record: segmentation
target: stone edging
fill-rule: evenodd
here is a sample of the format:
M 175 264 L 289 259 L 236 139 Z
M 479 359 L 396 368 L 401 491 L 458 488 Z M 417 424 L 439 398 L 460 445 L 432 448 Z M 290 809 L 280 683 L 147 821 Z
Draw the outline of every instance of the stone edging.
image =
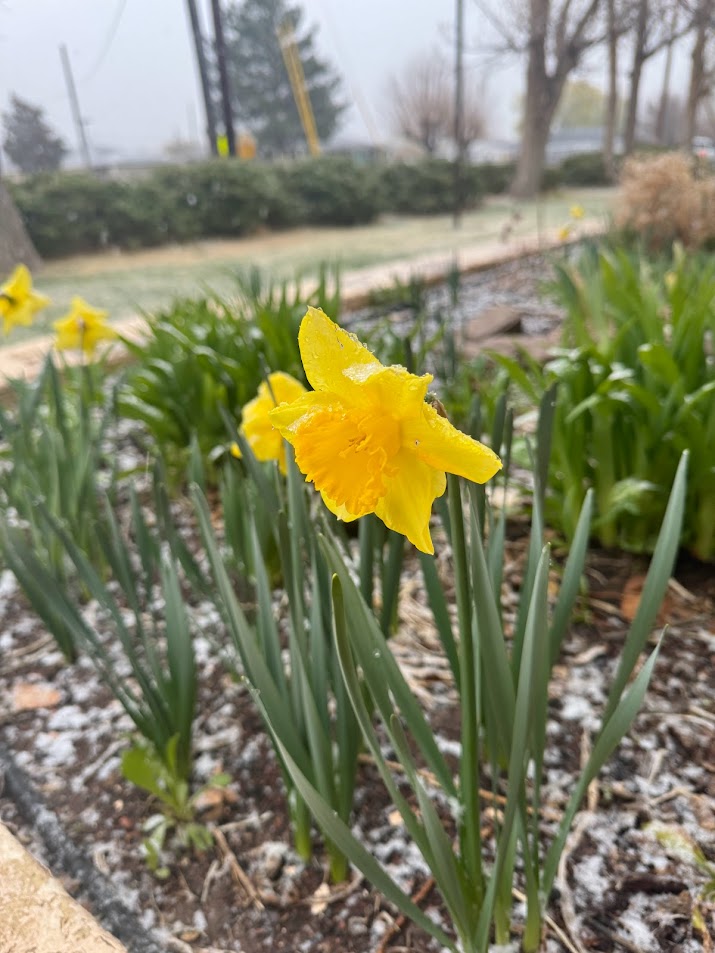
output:
M 0 770 L 3 793 L 13 801 L 23 819 L 41 838 L 51 864 L 79 882 L 81 894 L 89 900 L 92 912 L 106 929 L 126 946 L 129 953 L 165 953 L 165 946 L 140 924 L 135 913 L 128 908 L 109 879 L 99 871 L 89 858 L 74 842 L 63 828 L 56 814 L 51 811 L 29 777 L 17 764 L 7 749 L 0 743 Z M 69 912 L 72 917 L 76 916 L 78 929 L 88 929 L 80 921 L 82 908 L 78 906 Z M 52 953 L 66 953 L 61 949 L 54 949 Z M 121 946 L 117 945 L 114 949 L 121 951 Z

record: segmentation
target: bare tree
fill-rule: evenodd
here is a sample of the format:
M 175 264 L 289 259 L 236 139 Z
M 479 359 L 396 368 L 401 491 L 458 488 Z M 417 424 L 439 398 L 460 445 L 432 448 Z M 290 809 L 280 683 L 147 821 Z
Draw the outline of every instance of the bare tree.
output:
M 715 0 L 697 0 L 693 13 L 693 27 L 695 38 L 691 58 L 691 69 L 687 105 L 685 132 L 685 143 L 691 143 L 696 131 L 698 108 L 712 90 L 715 73 L 715 64 L 708 62 L 709 46 L 715 31 Z
M 388 91 L 391 106 L 393 127 L 398 134 L 422 147 L 428 154 L 433 155 L 442 141 L 453 141 L 455 129 L 455 99 L 452 73 L 444 58 L 435 51 L 412 58 L 400 78 L 394 77 L 390 80 Z M 464 90 L 462 119 L 460 127 L 462 149 L 466 150 L 470 144 L 484 135 L 486 124 L 484 111 L 478 85 L 467 83 Z
M 501 53 L 526 56 L 526 89 L 520 153 L 511 193 L 521 197 L 528 197 L 537 193 L 542 178 L 546 155 L 546 147 L 555 113 L 566 81 L 590 48 L 603 40 L 603 28 L 598 19 L 603 0 L 537 0 L 502 2 L 497 13 L 493 0 L 475 0 L 485 17 L 497 31 L 502 41 Z
M 610 178 L 615 180 L 615 164 L 614 159 L 616 128 L 618 120 L 619 103 L 618 90 L 618 54 L 620 40 L 629 28 L 632 0 L 606 0 L 607 74 L 608 78 L 604 122 L 604 135 L 603 142 L 604 166 Z
M 664 102 L 662 92 L 659 98 L 646 104 L 645 117 L 648 125 L 652 130 L 654 137 L 659 144 L 668 148 L 677 148 L 685 139 L 685 132 L 687 124 L 687 102 L 683 97 L 668 93 Z
M 671 99 L 670 92 L 670 86 L 673 58 L 673 50 L 675 43 L 674 35 L 676 31 L 679 16 L 682 12 L 678 4 L 673 4 L 671 16 L 670 38 L 667 45 L 661 93 L 654 131 L 656 141 L 661 143 L 665 137 L 668 107 Z
M 390 80 L 388 93 L 391 105 L 393 128 L 404 138 L 420 146 L 430 155 L 435 153 L 441 140 L 451 134 L 450 118 L 452 114 L 450 79 L 446 65 L 437 52 L 412 58 L 400 78 L 394 77 Z
M 635 0 L 633 44 L 633 55 L 630 78 L 630 87 L 624 135 L 624 153 L 629 154 L 634 150 L 641 78 L 643 69 L 646 62 L 666 47 L 670 46 L 691 28 L 688 18 L 679 25 L 677 16 L 673 17 L 673 8 L 679 0 Z

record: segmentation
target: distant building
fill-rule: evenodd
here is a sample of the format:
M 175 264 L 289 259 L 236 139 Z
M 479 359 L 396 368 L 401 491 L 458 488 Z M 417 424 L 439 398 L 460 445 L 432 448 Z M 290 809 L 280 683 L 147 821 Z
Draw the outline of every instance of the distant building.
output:
M 557 165 L 565 159 L 571 156 L 587 153 L 602 152 L 603 148 L 604 129 L 601 125 L 591 127 L 572 127 L 559 129 L 552 132 L 549 138 L 546 149 L 546 159 L 548 165 Z M 614 150 L 616 154 L 622 153 L 623 145 L 622 136 L 616 135 L 614 142 Z

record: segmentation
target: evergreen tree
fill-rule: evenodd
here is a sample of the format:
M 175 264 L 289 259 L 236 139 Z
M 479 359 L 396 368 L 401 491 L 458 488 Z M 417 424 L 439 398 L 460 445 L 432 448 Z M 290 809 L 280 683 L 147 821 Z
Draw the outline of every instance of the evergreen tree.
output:
M 11 110 L 3 115 L 3 124 L 5 133 L 3 143 L 4 150 L 13 164 L 23 172 L 28 174 L 51 171 L 56 171 L 60 166 L 68 150 L 62 139 L 54 133 L 44 119 L 42 110 L 13 95 L 11 99 Z
M 299 7 L 287 5 L 286 0 L 244 0 L 227 8 L 225 22 L 226 48 L 232 86 L 234 115 L 238 125 L 247 127 L 256 139 L 259 151 L 264 157 L 305 152 L 306 142 L 281 49 L 278 32 L 286 23 L 292 26 L 320 141 L 324 142 L 330 138 L 337 128 L 346 105 L 340 98 L 340 79 L 331 66 L 315 54 L 314 46 L 316 29 L 302 27 L 303 12 Z

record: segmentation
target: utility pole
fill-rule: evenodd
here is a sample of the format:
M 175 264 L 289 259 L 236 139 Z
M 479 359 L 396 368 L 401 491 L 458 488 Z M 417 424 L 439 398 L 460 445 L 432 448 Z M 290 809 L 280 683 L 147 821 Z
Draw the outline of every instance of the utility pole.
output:
M 456 0 L 455 53 L 455 82 L 454 115 L 455 162 L 454 173 L 454 211 L 453 222 L 455 228 L 460 226 L 463 203 L 464 135 L 463 131 L 464 105 L 464 82 L 463 59 L 464 35 L 464 5 L 463 0 Z
M 64 43 L 60 47 L 60 54 L 68 96 L 70 101 L 71 109 L 78 136 L 80 147 L 80 151 L 85 167 L 91 171 L 92 166 L 85 126 L 81 113 L 67 48 Z
M 236 157 L 236 146 L 232 112 L 229 80 L 226 59 L 225 43 L 223 30 L 222 13 L 219 0 L 211 0 L 214 24 L 215 48 L 220 81 L 224 130 L 228 148 L 228 156 Z
M 208 75 L 206 56 L 195 0 L 186 0 L 194 43 L 197 63 L 199 72 L 206 119 L 206 129 L 210 150 L 213 155 L 217 155 L 217 140 L 214 107 Z

